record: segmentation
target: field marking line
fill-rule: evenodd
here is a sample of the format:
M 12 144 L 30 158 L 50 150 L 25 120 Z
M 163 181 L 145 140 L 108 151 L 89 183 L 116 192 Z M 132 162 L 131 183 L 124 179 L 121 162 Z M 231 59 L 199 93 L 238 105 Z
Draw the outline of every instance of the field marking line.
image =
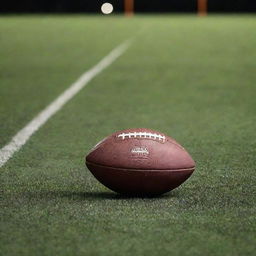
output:
M 84 73 L 82 75 L 51 103 L 43 110 L 23 128 L 15 135 L 7 145 L 0 149 L 0 168 L 12 157 L 14 153 L 20 149 L 39 128 L 44 124 L 56 113 L 83 88 L 97 75 L 109 66 L 119 57 L 126 51 L 132 42 L 132 40 L 128 40 L 123 43 L 115 48 L 106 56 L 90 69 Z

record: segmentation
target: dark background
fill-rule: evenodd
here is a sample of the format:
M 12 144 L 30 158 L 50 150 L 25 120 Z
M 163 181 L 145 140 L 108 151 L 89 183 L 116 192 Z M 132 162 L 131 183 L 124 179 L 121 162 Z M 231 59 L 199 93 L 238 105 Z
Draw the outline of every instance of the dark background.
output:
M 0 6 L 0 12 L 3 13 L 70 13 L 100 13 L 100 8 L 103 2 L 109 2 L 113 4 L 115 12 L 123 12 L 124 6 L 124 0 L 53 0 L 25 0 L 21 1 L 13 0 L 2 0 Z M 135 0 L 135 12 L 140 13 L 149 12 L 153 13 L 162 12 L 196 12 L 197 8 L 197 0 Z M 208 12 L 228 12 L 232 13 L 245 12 L 256 12 L 256 0 L 208 0 Z

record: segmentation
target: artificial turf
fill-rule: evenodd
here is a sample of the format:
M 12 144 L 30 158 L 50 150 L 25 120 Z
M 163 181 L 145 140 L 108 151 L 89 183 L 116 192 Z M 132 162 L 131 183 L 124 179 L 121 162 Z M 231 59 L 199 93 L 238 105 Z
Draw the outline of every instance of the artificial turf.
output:
M 1 51 L 0 68 L 0 147 L 4 146 L 12 136 L 55 98 L 87 69 L 94 65 L 112 49 L 131 36 L 135 40 L 126 53 L 96 78 L 32 137 L 28 142 L 0 171 L 0 186 L 1 197 L 0 254 L 5 255 L 230 255 L 254 255 L 256 230 L 255 214 L 256 92 L 256 51 L 255 16 L 211 16 L 203 19 L 192 16 L 136 16 L 130 19 L 117 16 L 104 18 L 99 16 L 1 16 L 0 21 L 0 47 Z M 146 127 L 161 131 L 173 137 L 187 149 L 197 163 L 196 171 L 190 179 L 176 190 L 157 198 L 129 198 L 118 195 L 99 184 L 84 166 L 84 156 L 99 140 L 115 131 L 132 127 Z

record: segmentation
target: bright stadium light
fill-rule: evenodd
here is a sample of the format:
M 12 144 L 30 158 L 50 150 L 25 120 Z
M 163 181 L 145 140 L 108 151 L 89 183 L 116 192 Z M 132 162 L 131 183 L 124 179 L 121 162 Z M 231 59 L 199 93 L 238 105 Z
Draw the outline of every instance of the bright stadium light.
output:
M 105 3 L 101 6 L 101 10 L 103 14 L 109 14 L 113 12 L 113 5 L 110 3 Z

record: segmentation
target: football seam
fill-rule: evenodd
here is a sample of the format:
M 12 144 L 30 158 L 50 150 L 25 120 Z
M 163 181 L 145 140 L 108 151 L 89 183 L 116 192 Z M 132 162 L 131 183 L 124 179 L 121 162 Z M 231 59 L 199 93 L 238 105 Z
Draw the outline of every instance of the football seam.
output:
M 86 165 L 88 162 L 88 164 L 100 167 L 109 168 L 119 170 L 121 171 L 122 170 L 140 171 L 193 171 L 195 170 L 195 166 L 186 168 L 167 169 L 144 169 L 132 168 L 116 167 L 109 166 L 97 164 L 87 161 L 86 160 Z

